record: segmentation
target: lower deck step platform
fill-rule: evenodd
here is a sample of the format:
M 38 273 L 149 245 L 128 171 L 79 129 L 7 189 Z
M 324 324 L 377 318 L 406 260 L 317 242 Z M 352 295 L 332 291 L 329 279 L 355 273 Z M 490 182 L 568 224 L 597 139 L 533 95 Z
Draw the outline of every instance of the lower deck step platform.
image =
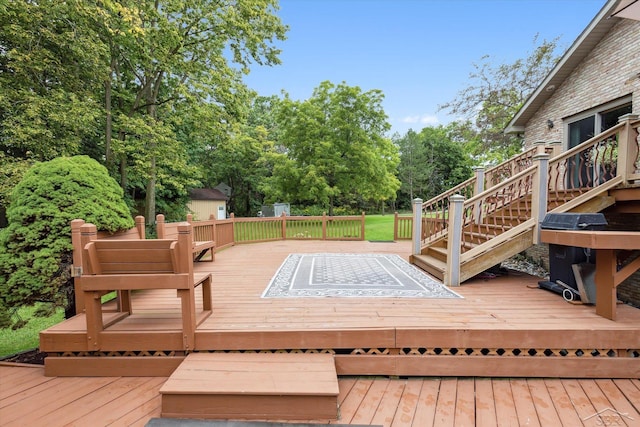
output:
M 339 390 L 334 358 L 332 354 L 272 353 L 191 353 L 176 369 L 160 390 L 162 397 L 162 417 L 172 418 L 223 419 L 268 420 L 273 419 L 293 420 L 300 419 L 319 419 L 336 420 L 338 415 L 337 400 Z

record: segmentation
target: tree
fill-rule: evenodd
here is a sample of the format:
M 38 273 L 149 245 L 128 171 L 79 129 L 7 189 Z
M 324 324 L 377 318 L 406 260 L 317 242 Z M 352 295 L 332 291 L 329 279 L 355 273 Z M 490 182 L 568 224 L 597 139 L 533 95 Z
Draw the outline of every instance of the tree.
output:
M 475 126 L 475 155 L 483 160 L 486 155 L 497 157 L 501 160 L 522 150 L 522 139 L 514 135 L 503 134 L 506 126 L 528 97 L 539 85 L 555 65 L 558 58 L 555 54 L 558 38 L 551 41 L 543 40 L 538 46 L 536 37 L 533 42 L 534 50 L 524 59 L 519 59 L 511 64 L 493 65 L 489 55 L 482 56 L 479 64 L 473 64 L 474 70 L 469 76 L 470 85 L 458 93 L 456 99 L 440 106 L 440 110 L 448 110 L 452 115 L 459 116 L 471 121 Z
M 102 112 L 100 98 L 96 96 L 95 86 L 101 83 L 108 69 L 100 64 L 104 54 L 103 46 L 95 40 L 93 29 L 89 25 L 84 12 L 91 8 L 84 8 L 80 2 L 63 2 L 55 0 L 5 2 L 0 15 L 0 149 L 10 157 L 21 160 L 29 159 L 42 161 L 51 159 L 57 156 L 77 154 L 84 140 L 94 138 Z
M 111 65 L 110 77 L 105 84 L 105 98 L 107 114 L 107 158 L 115 157 L 120 159 L 121 186 L 127 187 L 131 165 L 136 165 L 137 182 L 144 182 L 145 204 L 145 217 L 152 222 L 156 209 L 156 189 L 160 181 L 162 163 L 185 159 L 171 119 L 176 110 L 196 109 L 205 103 L 216 114 L 206 126 L 216 125 L 226 130 L 243 115 L 250 94 L 242 82 L 242 73 L 248 73 L 251 62 L 268 65 L 278 64 L 279 50 L 272 46 L 273 39 L 283 40 L 286 29 L 274 13 L 277 8 L 276 0 L 244 0 L 213 2 L 204 2 L 200 0 L 171 0 L 155 1 L 148 0 L 140 2 L 124 1 L 105 6 L 107 28 L 100 32 L 110 47 Z M 110 135 L 118 135 L 114 141 Z
M 429 127 L 423 128 L 419 134 L 411 130 L 402 138 L 396 138 L 394 142 L 399 148 L 400 154 L 399 177 L 402 183 L 399 199 L 404 201 L 403 205 L 409 207 L 412 200 L 417 197 L 427 200 L 471 177 L 470 157 L 464 153 L 462 145 L 453 140 L 453 132 L 456 128 L 453 123 L 447 126 Z
M 86 156 L 60 157 L 47 162 L 38 163 L 29 169 L 13 191 L 7 213 L 9 225 L 0 231 L 0 311 L 15 307 L 32 305 L 36 302 L 48 302 L 58 306 L 66 307 L 67 315 L 74 314 L 73 282 L 70 276 L 70 266 L 72 262 L 72 253 L 70 221 L 76 218 L 81 218 L 96 225 L 99 230 L 112 232 L 133 227 L 133 222 L 129 210 L 122 197 L 123 193 L 117 182 L 110 177 L 105 167 Z
M 378 90 L 364 92 L 358 87 L 351 87 L 344 83 L 337 85 L 324 81 L 315 89 L 311 98 L 301 102 L 292 100 L 286 95 L 278 112 L 283 147 L 286 151 L 282 153 L 272 153 L 273 175 L 262 188 L 270 201 L 287 201 L 321 205 L 328 208 L 330 216 L 337 204 L 353 204 L 362 201 L 380 201 L 392 199 L 400 184 L 395 175 L 398 162 L 397 148 L 383 135 L 390 127 L 381 104 L 384 95 Z
M 209 186 L 215 186 L 223 181 L 233 189 L 227 205 L 229 211 L 241 216 L 255 215 L 261 208 L 263 198 L 263 194 L 260 188 L 261 184 L 271 173 L 271 167 L 267 160 L 267 154 L 275 150 L 278 128 L 274 111 L 279 103 L 277 95 L 270 97 L 256 97 L 252 102 L 248 111 L 246 123 L 235 125 L 232 131 L 223 138 L 210 139 L 208 145 L 198 156 L 204 166 L 205 172 L 204 182 Z

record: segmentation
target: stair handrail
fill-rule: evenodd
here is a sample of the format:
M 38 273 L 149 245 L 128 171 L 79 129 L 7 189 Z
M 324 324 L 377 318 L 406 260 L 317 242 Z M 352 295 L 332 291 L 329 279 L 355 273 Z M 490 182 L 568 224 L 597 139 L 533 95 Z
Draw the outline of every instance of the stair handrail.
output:
M 605 183 L 618 176 L 619 162 L 626 161 L 626 156 L 618 155 L 621 132 L 628 126 L 629 122 L 621 122 L 611 128 L 556 156 L 549 163 L 549 174 L 547 191 L 549 199 L 558 202 L 565 203 L 576 197 L 576 193 L 583 194 Z
M 427 201 L 422 204 L 422 224 L 421 247 L 423 247 L 440 236 L 446 234 L 447 222 L 447 218 L 449 207 L 449 201 L 450 197 L 456 194 L 460 194 L 466 197 L 471 197 L 475 192 L 477 177 L 473 176 L 465 181 Z
M 561 200 L 564 204 L 574 197 L 576 191 L 582 194 L 615 178 L 618 171 L 624 168 L 627 180 L 640 178 L 640 146 L 636 143 L 640 129 L 640 120 L 634 115 L 622 116 L 619 124 L 568 150 L 552 158 L 548 164 L 546 200 Z M 511 203 L 518 199 L 499 195 L 509 187 L 517 189 L 517 193 L 524 196 L 523 189 L 531 185 L 532 173 L 535 173 L 535 164 L 501 183 L 478 194 L 465 197 L 463 227 L 470 224 L 474 219 L 479 224 L 482 217 L 510 204 L 518 213 L 515 223 L 522 224 L 531 218 L 531 207 L 524 200 L 525 208 L 517 207 Z M 421 248 L 438 239 L 447 235 L 448 223 L 448 198 L 455 194 L 460 194 L 460 188 L 469 189 L 472 182 L 475 186 L 475 176 L 423 204 Z M 596 165 L 615 165 L 605 169 L 603 173 L 592 176 L 599 178 L 591 182 L 591 186 L 576 186 L 573 193 L 566 193 L 567 200 L 562 200 L 562 191 L 570 179 L 566 173 L 573 168 L 579 170 L 584 165 L 588 165 L 587 160 Z M 503 163 L 525 159 L 531 155 L 532 162 L 536 152 L 540 153 L 539 147 L 534 147 Z M 490 233 L 487 226 L 486 234 L 478 233 L 478 240 L 484 237 L 494 238 L 506 230 L 499 227 L 493 227 Z M 618 157 L 617 152 L 620 141 L 624 143 L 623 148 L 628 155 Z M 501 202 L 492 206 L 483 202 L 492 196 Z M 571 159 L 579 156 L 585 161 L 571 166 Z M 428 205 L 439 206 L 438 210 L 426 211 Z M 525 182 L 520 182 L 518 186 L 513 187 L 515 182 L 526 178 Z M 548 153 L 553 150 L 547 146 L 544 151 Z M 495 168 L 505 167 L 502 163 Z M 580 182 L 580 184 L 589 184 L 589 182 Z M 468 245 L 474 242 L 462 242 Z
M 543 149 L 547 154 L 551 154 L 553 151 L 553 147 L 549 146 L 542 146 L 534 145 L 534 146 L 512 157 L 496 166 L 490 168 L 485 171 L 485 189 L 489 189 L 494 185 L 498 184 L 504 180 L 528 168 L 533 165 L 533 157 Z M 501 177 L 503 179 L 497 179 Z
M 463 253 L 484 241 L 494 238 L 506 231 L 531 219 L 533 210 L 531 202 L 527 196 L 533 196 L 535 175 L 539 166 L 535 164 L 499 184 L 465 201 L 463 205 L 462 218 L 462 228 L 474 224 L 477 228 L 474 233 L 465 234 L 462 238 L 462 246 L 461 250 Z M 523 206 L 515 202 L 524 202 Z
M 422 227 L 421 246 L 423 247 L 433 241 L 446 234 L 447 224 L 447 218 L 449 207 L 449 200 L 452 195 L 459 194 L 468 199 L 490 187 L 496 185 L 494 178 L 508 171 L 517 173 L 531 166 L 533 157 L 539 150 L 538 145 L 522 152 L 499 164 L 488 169 L 484 173 L 484 182 L 478 187 L 477 174 L 452 188 L 430 199 L 422 204 Z M 543 147 L 546 152 L 552 152 L 552 147 Z
M 473 223 L 478 226 L 478 233 L 466 235 L 467 241 L 462 242 L 462 253 L 477 243 L 483 241 L 487 242 L 503 233 L 513 226 L 522 224 L 533 218 L 531 201 L 526 196 L 530 196 L 533 200 L 536 189 L 533 185 L 533 179 L 538 166 L 535 164 L 497 185 L 465 201 L 463 205 L 463 228 Z M 581 185 L 570 188 L 574 191 L 567 195 L 565 203 L 575 197 L 575 192 L 584 193 L 615 178 L 618 170 L 617 162 L 624 159 L 617 154 L 620 133 L 630 123 L 621 122 L 608 130 L 549 160 L 548 175 L 546 184 L 547 192 L 546 197 L 557 200 L 561 189 L 571 183 L 567 172 L 573 169 L 579 171 L 584 167 L 604 165 L 612 166 L 599 174 L 587 175 L 588 181 L 572 183 Z M 509 227 L 504 227 L 504 221 L 507 217 L 511 220 Z M 483 218 L 488 218 L 492 223 L 483 223 Z M 586 161 L 576 163 L 576 157 Z M 494 215 L 502 209 L 502 215 Z M 491 203 L 485 202 L 492 199 Z

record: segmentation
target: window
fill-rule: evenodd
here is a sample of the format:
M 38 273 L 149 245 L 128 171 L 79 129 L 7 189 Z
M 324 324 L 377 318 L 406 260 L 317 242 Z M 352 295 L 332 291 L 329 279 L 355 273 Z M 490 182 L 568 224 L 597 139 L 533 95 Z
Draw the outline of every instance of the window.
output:
M 616 125 L 619 117 L 632 112 L 631 96 L 628 96 L 611 102 L 570 117 L 562 120 L 567 124 L 565 136 L 566 142 L 565 146 L 569 149 L 574 147 L 600 133 Z M 594 131 L 598 128 L 598 132 Z

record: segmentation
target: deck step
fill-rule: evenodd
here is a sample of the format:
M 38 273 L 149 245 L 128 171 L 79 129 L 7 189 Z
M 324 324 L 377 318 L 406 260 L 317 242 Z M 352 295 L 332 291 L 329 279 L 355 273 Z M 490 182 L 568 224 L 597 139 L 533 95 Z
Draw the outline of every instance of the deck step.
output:
M 334 356 L 330 354 L 275 353 L 192 353 L 186 357 L 160 390 L 162 397 L 162 417 L 174 418 L 223 419 L 271 420 L 320 419 L 337 420 L 337 398 L 339 391 Z
M 441 281 L 444 279 L 444 273 L 446 269 L 446 261 L 443 261 L 435 257 L 428 255 L 421 254 L 417 255 L 410 255 L 410 262 L 433 276 L 437 279 Z

